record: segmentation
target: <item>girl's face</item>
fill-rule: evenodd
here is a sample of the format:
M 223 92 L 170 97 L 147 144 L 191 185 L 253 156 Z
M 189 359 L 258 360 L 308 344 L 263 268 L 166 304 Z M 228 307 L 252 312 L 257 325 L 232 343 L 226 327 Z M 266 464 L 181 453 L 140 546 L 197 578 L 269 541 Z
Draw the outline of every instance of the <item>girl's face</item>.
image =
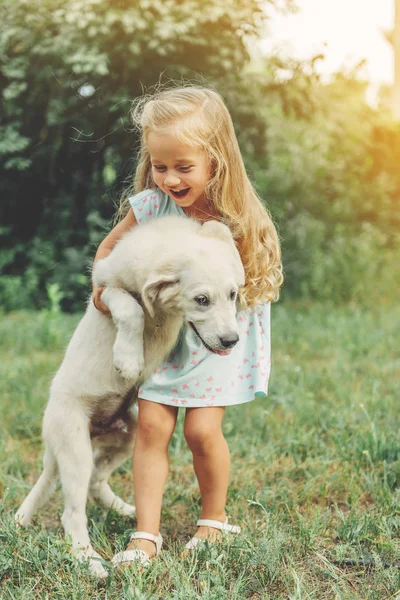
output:
M 205 154 L 194 147 L 184 145 L 174 136 L 170 134 L 162 134 L 150 132 L 146 140 L 151 159 L 153 179 L 156 185 L 173 199 L 175 203 L 183 208 L 195 205 L 200 208 L 206 202 L 205 195 L 205 190 L 211 176 L 209 161 Z

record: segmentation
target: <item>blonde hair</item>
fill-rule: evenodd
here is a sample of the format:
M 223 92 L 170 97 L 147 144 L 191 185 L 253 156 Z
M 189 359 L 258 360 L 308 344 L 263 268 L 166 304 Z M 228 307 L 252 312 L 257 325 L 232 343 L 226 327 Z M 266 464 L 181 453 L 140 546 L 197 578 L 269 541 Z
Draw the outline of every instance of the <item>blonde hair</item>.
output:
M 184 144 L 194 146 L 209 156 L 212 175 L 206 189 L 206 195 L 231 231 L 238 248 L 246 274 L 246 282 L 240 293 L 242 309 L 267 301 L 276 301 L 279 296 L 279 289 L 283 281 L 280 246 L 277 232 L 268 211 L 259 198 L 248 178 L 238 144 L 230 114 L 219 94 L 210 88 L 191 86 L 159 90 L 150 96 L 138 98 L 132 110 L 133 123 L 141 130 L 141 144 L 134 182 L 135 193 L 154 187 L 150 154 L 146 145 L 146 138 L 149 132 L 170 132 Z M 119 211 L 120 219 L 129 210 L 129 201 L 126 195 L 122 200 Z

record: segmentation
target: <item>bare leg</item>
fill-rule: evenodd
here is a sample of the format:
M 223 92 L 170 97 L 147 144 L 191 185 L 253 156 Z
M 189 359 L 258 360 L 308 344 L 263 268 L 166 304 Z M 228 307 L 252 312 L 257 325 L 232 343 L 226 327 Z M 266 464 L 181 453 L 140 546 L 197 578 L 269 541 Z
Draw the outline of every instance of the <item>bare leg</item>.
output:
M 139 413 L 136 437 L 133 455 L 133 471 L 134 491 L 137 519 L 137 531 L 144 531 L 158 536 L 160 526 L 160 518 L 163 492 L 169 469 L 168 446 L 175 427 L 178 409 L 174 407 L 168 406 L 145 400 L 139 398 Z M 147 540 L 134 540 L 128 547 L 128 549 L 138 548 L 144 550 L 152 557 L 155 553 L 155 544 Z
M 184 430 L 187 442 L 192 452 L 194 468 L 199 484 L 202 501 L 202 509 L 200 518 L 224 521 L 226 516 L 225 510 L 230 468 L 230 455 L 228 446 L 222 432 L 222 421 L 226 407 L 207 407 L 203 408 L 189 408 L 186 413 Z M 201 527 L 196 532 L 195 537 L 206 538 L 212 541 L 220 535 L 218 530 L 208 527 Z

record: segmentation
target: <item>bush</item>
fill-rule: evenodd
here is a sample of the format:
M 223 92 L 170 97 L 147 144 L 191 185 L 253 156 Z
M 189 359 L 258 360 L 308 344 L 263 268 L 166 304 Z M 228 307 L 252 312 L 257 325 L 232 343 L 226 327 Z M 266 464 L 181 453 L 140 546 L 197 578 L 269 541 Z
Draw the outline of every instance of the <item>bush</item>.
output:
M 272 97 L 273 101 L 264 110 L 269 127 L 268 142 L 269 154 L 268 161 L 260 161 L 254 171 L 260 194 L 266 200 L 277 223 L 282 241 L 285 281 L 282 297 L 308 297 L 319 300 L 331 299 L 335 302 L 354 300 L 365 302 L 392 294 L 393 300 L 400 283 L 399 271 L 400 189 L 400 126 L 384 111 L 375 111 L 364 103 L 365 85 L 353 75 L 338 74 L 332 84 L 322 85 L 312 72 L 308 75 L 305 68 L 298 70 L 293 68 L 294 78 L 275 87 Z M 288 102 L 289 93 L 299 98 L 296 87 L 301 89 L 303 110 Z M 272 79 L 277 80 L 278 76 L 274 71 Z

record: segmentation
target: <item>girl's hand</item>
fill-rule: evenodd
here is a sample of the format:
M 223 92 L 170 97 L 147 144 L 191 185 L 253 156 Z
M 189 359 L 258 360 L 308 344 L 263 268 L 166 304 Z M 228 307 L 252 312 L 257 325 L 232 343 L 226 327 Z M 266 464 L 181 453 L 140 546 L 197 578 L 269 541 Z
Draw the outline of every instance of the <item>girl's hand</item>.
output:
M 132 209 L 130 209 L 123 220 L 119 222 L 100 244 L 95 256 L 94 263 L 98 260 L 106 258 L 110 253 L 122 235 L 128 231 L 133 227 L 137 225 L 136 219 Z M 112 314 L 111 313 L 107 306 L 101 301 L 101 295 L 105 287 L 96 288 L 93 284 L 92 300 L 94 305 L 99 311 L 108 316 Z
M 106 315 L 111 315 L 111 313 L 109 309 L 101 300 L 101 295 L 104 289 L 104 287 L 99 287 L 101 288 L 93 288 L 92 299 L 95 308 L 101 312 Z

